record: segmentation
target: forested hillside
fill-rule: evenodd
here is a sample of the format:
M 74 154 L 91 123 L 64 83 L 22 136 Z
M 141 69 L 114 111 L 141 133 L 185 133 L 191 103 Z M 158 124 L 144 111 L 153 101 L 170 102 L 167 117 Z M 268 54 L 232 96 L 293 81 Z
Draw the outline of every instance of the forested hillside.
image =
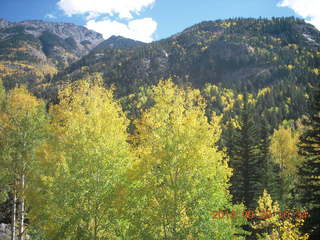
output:
M 84 74 L 87 66 L 89 72 L 102 72 L 107 84 L 116 83 L 121 94 L 127 94 L 136 91 L 140 86 L 156 84 L 160 79 L 174 76 L 177 82 L 191 82 L 194 87 L 201 88 L 207 83 L 213 84 L 239 91 L 245 89 L 256 93 L 260 89 L 287 80 L 296 83 L 305 83 L 306 78 L 310 81 L 315 80 L 318 73 L 317 67 L 318 63 L 320 34 L 312 25 L 306 24 L 303 20 L 292 18 L 275 18 L 271 20 L 263 19 L 233 19 L 222 21 L 203 22 L 167 39 L 127 49 L 112 49 L 108 48 L 93 52 L 68 68 L 55 79 L 69 77 L 73 79 Z
M 220 100 L 217 95 L 227 99 L 234 95 L 245 92 L 251 93 L 257 102 L 256 108 L 260 116 L 263 112 L 275 128 L 284 119 L 296 119 L 303 114 L 306 109 L 306 103 L 309 84 L 314 84 L 319 77 L 320 33 L 312 25 L 306 24 L 303 20 L 292 18 L 275 18 L 271 20 L 263 19 L 233 19 L 222 21 L 203 22 L 167 39 L 143 45 L 124 49 L 114 48 L 101 49 L 91 53 L 58 74 L 53 80 L 53 85 L 82 78 L 86 74 L 94 72 L 102 72 L 107 87 L 113 84 L 117 87 L 117 96 L 122 97 L 138 93 L 159 82 L 160 79 L 172 78 L 174 82 L 184 85 L 190 83 L 193 87 L 201 89 L 206 94 L 214 94 L 217 99 L 216 101 L 210 101 L 210 105 L 221 112 L 227 100 Z M 44 94 L 52 92 L 48 90 Z
M 302 20 L 293 18 L 249 19 L 241 18 L 202 22 L 166 39 L 149 44 L 114 36 L 104 41 L 100 34 L 72 25 L 30 21 L 15 23 L 0 20 L 0 76 L 4 87 L 0 86 L 0 201 L 4 202 L 0 207 L 0 222 L 14 223 L 11 232 L 18 237 L 28 235 L 35 239 L 69 239 L 173 240 L 204 239 L 290 239 L 297 240 L 318 239 L 319 232 L 319 124 L 320 32 Z

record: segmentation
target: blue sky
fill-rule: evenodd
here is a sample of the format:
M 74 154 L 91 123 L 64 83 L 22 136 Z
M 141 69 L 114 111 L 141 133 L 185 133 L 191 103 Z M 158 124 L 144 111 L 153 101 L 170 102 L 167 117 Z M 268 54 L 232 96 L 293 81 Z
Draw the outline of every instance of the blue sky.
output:
M 320 28 L 320 0 L 207 0 L 97 0 L 1 0 L 0 17 L 12 21 L 18 21 L 30 19 L 39 19 L 47 21 L 69 22 L 84 26 L 102 33 L 106 39 L 112 35 L 119 35 L 147 42 L 164 38 L 181 31 L 190 26 L 205 20 L 210 20 L 223 19 L 235 17 L 264 17 L 295 16 L 303 18 Z

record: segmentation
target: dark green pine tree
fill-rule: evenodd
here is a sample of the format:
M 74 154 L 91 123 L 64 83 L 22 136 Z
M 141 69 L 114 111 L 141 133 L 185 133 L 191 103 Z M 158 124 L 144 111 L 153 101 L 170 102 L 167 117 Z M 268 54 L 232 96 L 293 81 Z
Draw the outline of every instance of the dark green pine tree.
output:
M 256 208 L 256 201 L 261 190 L 261 186 L 259 176 L 259 170 L 257 153 L 258 149 L 258 143 L 257 134 L 254 121 L 253 116 L 252 106 L 248 102 L 248 98 L 246 93 L 244 97 L 243 107 L 241 111 L 239 125 L 240 123 L 240 128 L 236 133 L 235 138 L 234 155 L 231 160 L 231 166 L 234 170 L 234 173 L 231 179 L 232 186 L 231 187 L 231 192 L 234 198 L 234 202 L 243 202 L 247 208 L 252 209 Z
M 271 126 L 270 125 L 264 116 L 262 116 L 259 122 L 260 127 L 259 128 L 259 134 L 258 157 L 257 155 L 258 161 L 258 165 L 261 166 L 259 170 L 259 181 L 262 190 L 266 189 L 271 196 L 273 200 L 279 200 L 279 178 L 277 172 L 277 166 L 273 162 L 271 158 L 269 150 L 270 144 L 270 130 Z M 262 193 L 259 194 L 262 195 Z
M 235 137 L 236 131 L 233 126 L 229 121 L 226 125 L 225 129 L 223 130 L 222 139 L 222 146 L 226 148 L 226 152 L 230 158 L 231 159 L 234 157 L 235 153 Z M 231 167 L 233 167 L 232 165 Z M 231 162 L 232 164 L 232 161 Z
M 311 99 L 309 115 L 303 121 L 303 123 L 306 128 L 305 132 L 301 135 L 299 145 L 299 153 L 306 159 L 298 170 L 299 180 L 298 189 L 300 196 L 301 204 L 309 209 L 310 218 L 305 222 L 305 231 L 314 231 L 310 239 L 319 239 L 320 233 L 320 89 L 318 86 Z

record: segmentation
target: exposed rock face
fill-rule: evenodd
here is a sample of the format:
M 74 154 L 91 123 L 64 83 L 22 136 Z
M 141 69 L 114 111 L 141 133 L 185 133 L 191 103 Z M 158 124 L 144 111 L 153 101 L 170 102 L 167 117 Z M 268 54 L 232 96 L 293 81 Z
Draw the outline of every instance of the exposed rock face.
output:
M 21 26 L 25 27 L 25 31 L 35 36 L 35 37 L 39 37 L 44 31 L 48 31 L 59 36 L 64 39 L 72 37 L 78 42 L 87 41 L 97 44 L 103 41 L 103 38 L 101 34 L 94 31 L 88 29 L 82 26 L 78 26 L 74 24 L 68 23 L 47 22 L 39 20 L 29 20 L 18 22 L 10 22 L 4 19 L 0 19 L 0 28 L 10 28 L 14 27 Z
M 18 22 L 10 22 L 0 18 L 0 75 L 2 76 L 5 87 L 10 88 L 14 87 L 17 82 L 21 83 L 25 83 L 30 86 L 42 82 L 47 76 L 51 76 L 67 67 L 72 63 L 80 59 L 87 54 L 100 43 L 104 40 L 101 34 L 94 31 L 89 30 L 84 27 L 68 23 L 62 23 L 46 22 L 38 20 L 34 20 Z
M 101 34 L 94 31 L 90 30 L 82 26 L 78 26 L 70 23 L 66 23 L 46 22 L 39 20 L 31 20 L 19 22 L 10 22 L 0 18 L 0 28 L 1 32 L 0 37 L 2 39 L 6 38 L 11 35 L 17 33 L 17 30 L 24 33 L 32 35 L 36 38 L 40 37 L 45 33 L 49 32 L 64 40 L 68 39 L 72 39 L 75 41 L 78 53 L 80 50 L 82 56 L 86 54 L 104 40 Z
M 0 19 L 0 28 L 4 28 L 8 26 L 10 23 L 7 21 L 1 18 Z

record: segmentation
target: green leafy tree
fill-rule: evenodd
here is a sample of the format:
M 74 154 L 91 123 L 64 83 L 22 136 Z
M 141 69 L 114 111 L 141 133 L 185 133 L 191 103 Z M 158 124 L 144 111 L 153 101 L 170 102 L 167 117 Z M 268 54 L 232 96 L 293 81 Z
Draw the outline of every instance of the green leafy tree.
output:
M 279 129 L 275 130 L 271 138 L 270 151 L 273 161 L 273 162 L 279 166 L 279 178 L 280 182 L 279 187 L 279 195 L 280 205 L 286 208 L 290 200 L 292 201 L 293 196 L 291 194 L 296 182 L 297 176 L 297 169 L 302 160 L 301 156 L 299 156 L 297 144 L 299 139 L 299 133 L 293 130 L 289 127 L 287 127 L 280 125 Z
M 1 106 L 3 102 L 5 97 L 5 91 L 2 80 L 0 77 L 0 104 Z
M 136 190 L 139 198 L 143 200 L 131 214 L 135 216 L 130 236 L 134 239 L 164 239 L 168 240 L 189 239 L 244 239 L 236 234 L 243 233 L 239 227 L 244 221 L 240 219 L 225 218 L 212 220 L 212 210 L 234 210 L 241 211 L 241 206 L 233 206 L 227 189 L 231 171 L 227 164 L 227 159 L 225 153 L 218 150 L 216 144 L 220 136 L 220 129 L 218 118 L 214 117 L 210 124 L 205 114 L 205 103 L 198 90 L 182 89 L 174 85 L 171 80 L 160 82 L 158 86 L 153 88 L 153 95 L 154 105 L 143 113 L 141 119 L 136 122 L 137 135 L 135 136 L 136 152 L 139 159 L 136 165 Z
M 0 184 L 0 200 L 0 204 L 6 201 L 8 197 L 8 194 L 7 187 L 2 184 Z M 5 98 L 5 90 L 3 86 L 1 78 L 0 79 L 0 115 L 3 110 L 3 105 Z M 0 171 L 0 183 L 2 182 L 2 183 L 6 181 L 4 180 L 5 176 L 5 170 L 1 168 Z M 3 126 L 0 125 L 0 131 Z
M 45 137 L 45 126 L 47 121 L 44 102 L 31 95 L 25 87 L 18 87 L 9 91 L 3 109 L 0 113 L 0 147 L 1 151 L 0 160 L 0 165 L 3 170 L 4 180 L 0 183 L 10 186 L 10 192 L 13 196 L 12 207 L 12 234 L 11 238 L 15 240 L 17 235 L 19 240 L 25 239 L 26 230 L 25 225 L 26 208 L 29 202 L 26 202 L 26 194 L 30 187 L 30 185 L 28 181 L 35 171 L 35 154 L 37 149 L 41 144 Z
M 36 186 L 29 196 L 34 204 L 30 211 L 31 220 L 37 227 L 46 239 L 64 239 L 68 240 L 85 239 L 91 240 L 112 239 L 129 239 L 124 237 L 126 222 L 121 218 L 125 192 L 126 180 L 125 174 L 130 164 L 130 148 L 127 142 L 127 131 L 128 122 L 121 109 L 120 104 L 113 99 L 113 92 L 104 88 L 101 79 L 98 75 L 94 75 L 87 79 L 72 83 L 59 92 L 59 104 L 51 107 L 50 114 L 52 119 L 50 129 L 52 134 L 47 144 L 42 147 L 38 154 L 39 163 L 39 171 L 36 175 L 34 181 Z M 41 205 L 41 209 L 36 207 Z

